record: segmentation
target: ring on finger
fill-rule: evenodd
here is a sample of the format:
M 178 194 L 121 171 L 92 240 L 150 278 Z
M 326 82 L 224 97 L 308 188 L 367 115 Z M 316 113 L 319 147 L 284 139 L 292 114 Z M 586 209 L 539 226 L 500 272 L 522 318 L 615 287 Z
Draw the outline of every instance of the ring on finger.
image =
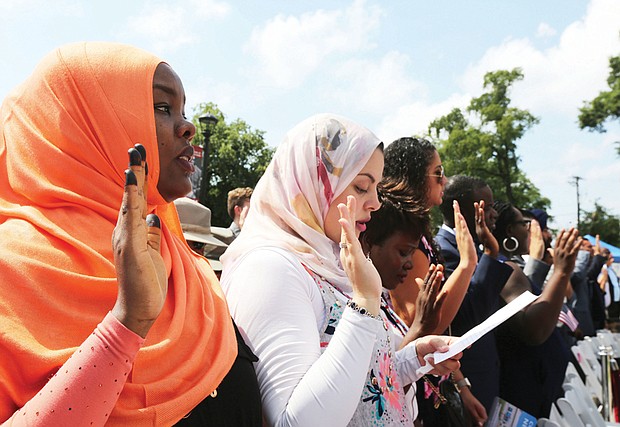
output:
M 343 249 L 348 249 L 349 245 L 347 242 L 340 242 L 339 245 L 340 248 Z

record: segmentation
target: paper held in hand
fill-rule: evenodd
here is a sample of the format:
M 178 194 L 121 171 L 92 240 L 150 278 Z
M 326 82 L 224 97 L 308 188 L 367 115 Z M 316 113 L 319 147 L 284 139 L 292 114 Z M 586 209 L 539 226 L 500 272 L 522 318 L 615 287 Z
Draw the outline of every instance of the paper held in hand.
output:
M 436 365 L 461 352 L 475 342 L 484 335 L 489 332 L 537 299 L 537 296 L 526 290 L 525 292 L 508 304 L 490 316 L 483 322 L 470 330 L 450 345 L 448 352 L 437 352 L 425 356 L 426 364 L 417 370 L 418 375 L 424 375 L 432 370 L 432 366 L 427 360 L 432 357 Z

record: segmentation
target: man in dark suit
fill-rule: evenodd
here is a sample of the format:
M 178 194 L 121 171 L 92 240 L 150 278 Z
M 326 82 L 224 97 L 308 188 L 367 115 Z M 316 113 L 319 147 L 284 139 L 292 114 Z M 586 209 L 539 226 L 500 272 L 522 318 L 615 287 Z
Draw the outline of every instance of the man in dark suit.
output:
M 512 268 L 497 260 L 499 245 L 491 233 L 497 214 L 493 208 L 493 194 L 488 185 L 480 179 L 461 175 L 450 177 L 444 191 L 443 201 L 440 207 L 445 221 L 434 239 L 441 248 L 441 254 L 444 259 L 445 274 L 447 278 L 458 264 L 460 259 L 455 236 L 453 202 L 457 201 L 476 245 L 479 261 L 462 304 L 451 325 L 451 334 L 458 336 L 463 334 L 486 319 L 499 308 L 500 293 L 512 272 Z M 493 332 L 484 336 L 463 353 L 461 370 L 471 383 L 471 392 L 485 407 L 488 413 L 492 405 L 494 397 L 499 395 L 499 360 Z

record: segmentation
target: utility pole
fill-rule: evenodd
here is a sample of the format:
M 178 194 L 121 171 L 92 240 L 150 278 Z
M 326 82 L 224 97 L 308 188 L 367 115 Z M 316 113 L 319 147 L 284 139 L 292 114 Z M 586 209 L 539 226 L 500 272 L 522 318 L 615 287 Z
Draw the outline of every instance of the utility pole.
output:
M 583 179 L 582 177 L 578 176 L 572 176 L 573 180 L 569 182 L 571 183 L 570 184 L 575 186 L 576 187 L 577 207 L 577 229 L 580 230 L 580 198 L 579 185 L 579 181 Z

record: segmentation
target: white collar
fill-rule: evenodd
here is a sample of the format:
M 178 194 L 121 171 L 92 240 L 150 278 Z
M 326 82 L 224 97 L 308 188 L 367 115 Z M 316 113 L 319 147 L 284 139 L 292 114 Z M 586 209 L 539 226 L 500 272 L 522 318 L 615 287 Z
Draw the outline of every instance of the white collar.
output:
M 456 232 L 455 229 L 450 227 L 444 223 L 441 225 L 441 229 L 445 230 L 446 231 L 455 236 L 456 236 Z

